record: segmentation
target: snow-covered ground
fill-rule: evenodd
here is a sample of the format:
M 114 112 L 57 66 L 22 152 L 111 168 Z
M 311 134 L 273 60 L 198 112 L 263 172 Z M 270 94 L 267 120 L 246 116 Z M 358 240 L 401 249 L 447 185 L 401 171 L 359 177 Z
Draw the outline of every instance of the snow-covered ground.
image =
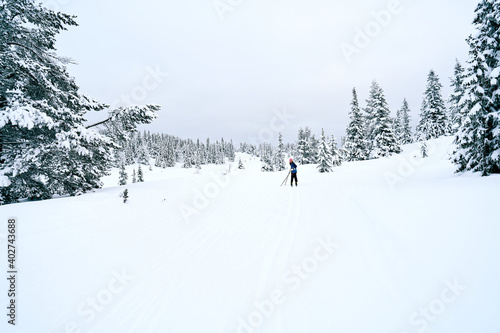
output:
M 407 145 L 401 155 L 370 161 L 345 163 L 330 174 L 318 174 L 314 166 L 299 166 L 299 187 L 280 186 L 287 172 L 261 173 L 259 160 L 240 154 L 246 168 L 240 172 L 235 166 L 205 166 L 198 175 L 194 169 L 144 169 L 146 182 L 118 187 L 118 170 L 105 179 L 106 188 L 83 196 L 1 206 L 0 216 L 18 219 L 18 262 L 19 266 L 17 326 L 7 325 L 5 314 L 1 324 L 2 332 L 176 332 L 245 332 L 287 333 L 376 332 L 393 333 L 432 332 L 447 333 L 500 332 L 500 216 L 499 212 L 500 176 L 481 177 L 476 174 L 454 174 L 454 166 L 448 161 L 451 139 L 445 138 L 429 144 L 430 156 L 423 160 L 418 157 L 418 145 Z M 7 281 L 3 278 L 0 287 L 5 312 Z M 6 249 L 6 224 L 0 232 L 1 248 Z M 119 195 L 127 187 L 130 201 L 124 205 Z

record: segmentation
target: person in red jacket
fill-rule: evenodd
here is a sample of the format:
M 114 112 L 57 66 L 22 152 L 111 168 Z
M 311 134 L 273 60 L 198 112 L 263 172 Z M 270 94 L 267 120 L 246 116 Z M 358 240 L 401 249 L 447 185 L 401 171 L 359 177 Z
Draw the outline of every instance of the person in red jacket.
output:
M 293 182 L 295 178 L 295 185 L 298 186 L 297 173 L 297 165 L 294 163 L 292 158 L 290 158 L 289 163 L 290 161 L 291 173 L 291 185 L 293 188 Z

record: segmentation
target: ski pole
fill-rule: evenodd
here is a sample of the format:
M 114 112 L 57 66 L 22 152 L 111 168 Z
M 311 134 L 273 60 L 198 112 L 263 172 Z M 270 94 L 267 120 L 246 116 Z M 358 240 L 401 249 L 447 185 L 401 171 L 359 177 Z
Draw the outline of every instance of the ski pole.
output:
M 284 186 L 282 185 L 286 184 L 287 181 L 290 174 L 291 170 L 290 170 L 285 179 L 280 186 Z

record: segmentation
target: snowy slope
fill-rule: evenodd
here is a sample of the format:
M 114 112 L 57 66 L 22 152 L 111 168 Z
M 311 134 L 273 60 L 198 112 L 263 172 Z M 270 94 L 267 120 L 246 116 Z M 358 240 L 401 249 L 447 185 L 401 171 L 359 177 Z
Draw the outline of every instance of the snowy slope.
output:
M 430 157 L 424 160 L 417 157 L 418 145 L 407 146 L 401 155 L 379 160 L 345 163 L 330 174 L 318 174 L 314 166 L 299 166 L 299 187 L 279 186 L 287 172 L 261 174 L 259 161 L 242 154 L 246 169 L 227 172 L 228 166 L 205 166 L 199 175 L 192 169 L 145 170 L 146 182 L 118 187 L 117 171 L 106 179 L 106 188 L 78 197 L 0 206 L 0 216 L 18 218 L 19 278 L 18 325 L 14 328 L 2 321 L 3 332 L 262 332 L 270 333 L 391 332 L 499 332 L 500 295 L 498 258 L 500 254 L 500 220 L 497 206 L 500 189 L 500 176 L 481 177 L 473 174 L 457 175 L 447 158 L 452 139 L 445 138 L 429 144 Z M 119 194 L 126 187 L 130 193 L 129 203 L 123 205 Z M 0 233 L 1 248 L 6 249 L 5 228 Z M 8 290 L 5 281 L 0 284 L 1 290 Z

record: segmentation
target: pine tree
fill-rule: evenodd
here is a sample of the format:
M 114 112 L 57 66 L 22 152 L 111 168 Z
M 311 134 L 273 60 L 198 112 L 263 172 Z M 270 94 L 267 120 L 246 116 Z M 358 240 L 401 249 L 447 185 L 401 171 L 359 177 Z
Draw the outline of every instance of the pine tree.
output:
M 241 169 L 239 170 L 245 169 L 245 168 L 241 159 L 242 158 L 239 158 L 238 165 L 238 169 Z
M 336 141 L 334 135 L 332 135 L 330 142 L 330 150 L 332 157 L 332 166 L 335 167 L 340 166 L 342 163 L 342 155 L 339 149 L 338 149 Z
M 311 135 L 309 142 L 309 148 L 311 152 L 316 152 L 319 150 L 320 144 L 320 140 L 316 139 L 315 136 L 315 135 Z M 311 153 L 309 159 L 309 163 L 311 164 L 315 164 L 319 163 L 318 156 L 318 154 L 316 153 Z
M 266 143 L 262 143 L 264 144 L 261 144 L 261 163 L 262 161 L 261 171 L 266 172 L 273 172 L 275 169 L 273 162 L 273 150 L 270 144 Z
M 297 146 L 297 157 L 301 164 L 306 165 L 304 164 L 309 164 L 313 163 L 314 158 L 312 157 L 315 152 L 313 153 L 311 141 L 312 141 L 311 135 L 311 131 L 309 127 L 305 127 L 305 129 L 300 128 L 299 130 Z
M 332 162 L 333 158 L 330 149 L 329 145 L 327 143 L 324 130 L 323 128 L 318 152 L 318 163 L 317 168 L 320 173 L 331 172 L 332 170 Z
M 274 164 L 275 164 L 277 172 L 278 171 L 282 171 L 286 169 L 285 158 L 285 153 L 284 149 L 283 138 L 281 133 L 279 133 L 278 142 L 278 146 L 276 151 L 275 160 Z
M 145 165 L 149 165 L 150 163 L 150 157 L 147 146 L 143 143 L 137 147 L 137 151 L 136 155 L 137 157 L 137 161 L 135 162 Z
M 355 87 L 353 89 L 353 99 L 351 103 L 350 122 L 346 130 L 347 135 L 345 139 L 345 143 L 344 147 L 349 152 L 348 161 L 354 161 L 363 160 L 367 158 L 368 154 L 366 149 L 365 128 L 365 123 L 359 107 L 358 99 Z
M 101 134 L 85 125 L 85 114 L 90 111 L 101 111 L 108 106 L 81 94 L 73 78 L 68 74 L 66 67 L 71 61 L 55 54 L 56 34 L 70 26 L 77 26 L 74 17 L 49 10 L 31 0 L 2 0 L 0 12 L 0 93 L 0 150 L 1 154 L 0 177 L 4 186 L 0 188 L 0 203 L 14 202 L 21 198 L 38 199 L 47 199 L 56 194 L 79 194 L 102 186 L 101 177 L 107 175 L 113 161 L 113 149 L 118 147 L 111 137 Z M 130 120 L 133 124 L 137 118 L 119 118 L 125 111 L 115 113 L 115 118 Z
M 231 139 L 227 146 L 227 155 L 229 162 L 234 162 L 235 160 L 235 150 L 234 145 L 232 140 Z
M 456 63 L 454 70 L 454 76 L 451 80 L 451 87 L 453 88 L 453 92 L 451 93 L 449 98 L 450 110 L 449 114 L 450 128 L 451 133 L 456 133 L 462 124 L 462 120 L 465 116 L 462 112 L 466 110 L 461 103 L 465 93 L 463 84 L 464 78 L 464 69 L 460 63 L 457 58 Z
M 408 103 L 406 99 L 404 99 L 402 107 L 397 111 L 396 124 L 397 130 L 396 134 L 399 141 L 401 145 L 409 144 L 413 142 L 413 135 L 411 130 L 410 121 L 411 121 L 410 116 L 410 111 Z
M 142 169 L 140 164 L 139 163 L 137 177 L 138 177 L 137 181 L 140 182 L 144 182 L 144 177 Z
M 427 81 L 427 86 L 425 91 L 420 114 L 420 121 L 417 128 L 417 135 L 420 140 L 427 140 L 436 138 L 448 134 L 448 124 L 446 108 L 442 97 L 441 90 L 442 86 L 439 81 L 439 78 L 432 69 L 429 73 Z
M 393 130 L 393 122 L 390 116 L 390 111 L 382 89 L 375 81 L 373 82 L 367 109 L 367 120 L 369 131 L 369 145 L 371 148 L 370 157 L 375 158 L 388 156 L 394 153 L 398 153 L 401 151 L 399 143 Z
M 196 168 L 194 169 L 201 170 L 201 152 L 199 152 L 198 149 L 195 153 L 194 161 L 195 167 Z
M 121 194 L 120 196 L 123 198 L 123 203 L 126 203 L 128 200 L 129 196 L 128 189 L 125 189 Z
M 483 176 L 495 173 L 500 173 L 500 84 L 499 80 L 500 72 L 500 0 L 482 0 L 477 6 L 473 23 L 477 31 L 466 40 L 470 47 L 468 65 L 464 81 L 464 105 L 466 112 L 456 138 L 457 150 L 453 156 L 454 163 L 458 165 L 458 172 L 466 171 L 481 172 Z
M 127 185 L 128 175 L 125 169 L 125 165 L 122 163 L 120 167 L 119 177 L 119 181 L 118 185 L 122 186 L 122 185 Z
M 189 143 L 189 142 L 185 145 L 184 150 L 184 159 L 183 168 L 191 168 L 193 165 L 194 160 L 193 155 L 192 149 Z
M 366 150 L 369 156 L 373 149 L 375 137 L 375 127 L 376 111 L 376 107 L 377 99 L 380 94 L 381 89 L 377 82 L 373 80 L 370 90 L 369 97 L 366 101 L 367 105 L 364 111 L 364 124 L 366 144 Z
M 421 155 L 422 158 L 424 158 L 428 157 L 428 150 L 426 141 L 422 141 L 420 145 Z
M 136 173 L 135 169 L 133 169 L 132 178 L 132 183 L 136 183 L 137 182 Z

